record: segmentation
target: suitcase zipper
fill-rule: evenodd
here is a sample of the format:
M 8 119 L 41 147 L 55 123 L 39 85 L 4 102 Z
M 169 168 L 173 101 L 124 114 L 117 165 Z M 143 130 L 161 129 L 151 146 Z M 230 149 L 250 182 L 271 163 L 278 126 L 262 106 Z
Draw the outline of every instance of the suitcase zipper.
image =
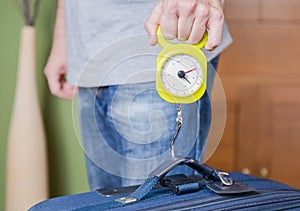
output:
M 180 201 L 176 203 L 174 202 L 167 204 L 162 204 L 158 206 L 153 207 L 149 207 L 146 209 L 139 210 L 141 211 L 150 210 L 162 211 L 177 210 L 200 210 L 198 209 L 205 210 L 230 210 L 252 208 L 259 205 L 265 205 L 269 204 L 274 203 L 273 209 L 277 210 L 276 209 L 277 206 L 276 203 L 282 203 L 292 201 L 290 200 L 300 199 L 299 191 L 284 190 L 278 191 L 278 188 L 275 193 L 273 192 L 271 193 L 267 192 L 255 195 L 239 197 L 238 198 L 226 197 L 228 199 L 223 199 L 217 196 L 209 195 L 210 200 L 202 201 L 209 196 L 208 195 L 200 197 L 196 197 L 192 199 L 191 198 Z M 288 206 L 289 208 L 293 208 L 300 207 L 299 201 L 297 204 Z M 273 196 L 277 196 L 276 198 L 272 197 L 271 199 L 266 200 L 262 197 Z M 230 205 L 227 203 L 233 203 L 239 201 L 242 203 L 234 205 Z M 251 200 L 251 199 L 255 201 L 251 202 L 241 202 L 247 200 Z M 222 204 L 222 208 L 217 208 L 216 205 L 219 205 Z M 292 194 L 291 196 L 285 197 L 286 194 Z M 282 194 L 284 198 L 280 197 Z M 266 191 L 272 191 L 271 189 Z
M 284 204 L 283 203 L 298 199 L 299 201 L 300 197 L 299 193 L 298 191 L 296 195 L 293 195 L 286 197 L 286 194 L 295 194 L 295 192 L 293 191 L 280 191 L 276 193 L 267 193 L 261 194 L 254 196 L 247 196 L 242 198 L 230 200 L 223 200 L 218 203 L 228 203 L 232 202 L 241 201 L 241 203 L 239 204 L 226 206 L 225 204 L 224 207 L 216 209 L 210 206 L 214 206 L 215 203 L 211 203 L 209 206 L 215 211 L 221 210 L 223 211 L 228 210 L 232 211 L 233 210 L 250 209 L 250 207 L 252 211 L 256 206 L 270 205 L 272 204 L 273 206 L 268 208 L 268 211 L 274 210 L 278 210 L 278 206 L 277 202 L 278 203 Z M 198 205 L 185 209 L 187 208 L 180 209 L 178 210 L 183 210 L 198 209 L 202 207 L 202 205 Z M 267 200 L 263 198 L 261 198 L 265 196 L 273 196 L 272 198 Z M 246 201 L 244 200 L 248 200 L 251 199 L 255 201 L 243 203 L 241 200 Z M 299 207 L 300 207 L 300 203 L 298 201 L 297 204 L 292 206 L 294 207 L 292 208 Z M 262 206 L 258 209 L 262 210 Z M 204 209 L 206 206 L 208 205 L 204 205 Z M 282 208 L 279 209 L 282 210 Z M 274 197 L 277 196 L 276 198 Z

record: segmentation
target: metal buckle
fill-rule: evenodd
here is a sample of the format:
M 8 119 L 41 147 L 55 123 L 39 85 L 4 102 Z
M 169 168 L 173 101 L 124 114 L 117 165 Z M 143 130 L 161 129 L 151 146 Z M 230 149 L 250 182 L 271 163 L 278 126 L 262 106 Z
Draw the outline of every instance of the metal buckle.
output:
M 132 197 L 123 197 L 121 198 L 115 199 L 115 201 L 120 202 L 126 204 L 132 203 L 137 201 L 137 199 Z
M 216 173 L 223 185 L 229 186 L 233 185 L 233 181 L 232 179 L 227 172 L 216 171 Z
M 174 158 L 175 156 L 175 151 L 174 147 L 175 141 L 180 130 L 183 123 L 182 113 L 182 109 L 181 104 L 178 104 L 177 107 L 177 112 L 176 125 L 176 129 L 174 134 L 170 142 L 170 149 L 171 157 Z

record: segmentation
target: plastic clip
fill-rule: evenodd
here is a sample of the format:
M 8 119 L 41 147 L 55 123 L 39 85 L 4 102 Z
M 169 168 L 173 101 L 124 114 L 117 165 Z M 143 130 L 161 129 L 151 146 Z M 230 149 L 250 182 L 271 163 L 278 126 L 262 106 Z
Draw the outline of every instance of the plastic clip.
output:
M 173 192 L 178 195 L 183 194 L 195 192 L 200 190 L 201 188 L 198 182 L 182 174 L 177 174 L 179 175 L 174 175 L 168 176 L 161 180 L 160 183 L 162 186 L 167 187 Z

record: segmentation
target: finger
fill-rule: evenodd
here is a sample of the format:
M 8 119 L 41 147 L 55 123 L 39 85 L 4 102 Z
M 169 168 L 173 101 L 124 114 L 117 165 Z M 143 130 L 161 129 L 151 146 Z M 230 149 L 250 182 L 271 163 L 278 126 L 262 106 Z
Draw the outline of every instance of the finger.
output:
M 177 36 L 179 40 L 186 41 L 189 37 L 192 29 L 193 21 L 193 16 L 187 16 L 189 17 L 181 16 L 178 19 L 178 29 Z
M 162 10 L 160 22 L 161 31 L 163 35 L 166 39 L 173 39 L 177 37 L 178 27 L 178 22 L 177 9 L 178 5 L 177 5 L 176 1 L 163 1 L 165 2 L 162 6 Z
M 48 74 L 47 77 L 48 84 L 50 91 L 54 96 L 61 97 L 62 94 L 61 87 L 60 77 L 53 74 Z
M 206 30 L 206 25 L 208 21 L 210 12 L 209 9 L 209 5 L 205 4 L 199 4 L 196 9 L 195 14 L 195 18 L 193 24 L 193 25 L 190 36 L 189 37 L 189 42 L 193 44 L 200 42 L 201 38 L 202 38 L 204 33 Z
M 161 31 L 163 35 L 165 38 L 170 40 L 175 38 L 177 37 L 178 25 L 178 19 L 176 15 L 163 15 L 161 18 L 161 24 L 160 22 Z
M 156 45 L 157 43 L 157 38 L 156 34 L 157 26 L 159 25 L 160 21 L 161 8 L 161 4 L 158 4 L 153 10 L 152 12 L 145 23 L 145 28 L 150 37 L 150 45 Z
M 197 18 L 196 18 L 193 23 L 192 29 L 188 40 L 191 44 L 194 44 L 199 43 L 203 36 L 206 30 L 206 21 L 208 21 L 203 19 Z
M 67 99 L 73 99 L 76 94 L 77 90 L 78 89 L 74 86 L 70 84 L 66 81 L 64 81 L 62 85 L 62 98 Z
M 205 49 L 208 50 L 212 50 L 219 46 L 221 42 L 222 36 L 222 25 L 220 24 L 213 24 L 210 26 L 210 30 L 208 32 L 208 39 L 205 45 Z
M 209 50 L 213 50 L 215 48 L 220 45 L 222 37 L 222 33 L 224 21 L 224 17 L 223 12 L 217 9 L 214 9 L 213 8 L 211 17 L 207 24 L 207 28 L 209 29 L 208 38 L 208 40 L 205 46 L 205 49 Z
M 68 99 L 72 99 L 74 91 L 70 91 L 73 89 L 70 87 L 66 87 L 66 82 L 64 79 L 60 79 L 62 78 L 62 75 L 48 74 L 47 76 L 48 84 L 50 91 L 53 95 L 59 97 L 59 98 Z
M 178 34 L 177 38 L 180 40 L 184 41 L 188 39 L 190 35 L 192 28 L 193 23 L 195 15 L 195 12 L 198 6 L 198 3 L 195 1 L 179 1 L 178 4 L 178 10 L 179 14 L 178 23 Z

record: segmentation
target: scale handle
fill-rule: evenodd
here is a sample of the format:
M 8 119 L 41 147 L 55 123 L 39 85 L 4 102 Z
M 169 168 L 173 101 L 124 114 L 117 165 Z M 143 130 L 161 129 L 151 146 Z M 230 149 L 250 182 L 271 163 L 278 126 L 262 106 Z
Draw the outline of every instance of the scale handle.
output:
M 169 42 L 163 35 L 161 31 L 160 24 L 157 29 L 157 37 L 159 45 L 163 48 L 167 47 L 168 46 L 173 45 L 173 43 Z M 208 38 L 208 34 L 207 31 L 206 31 L 203 36 L 199 43 L 195 44 L 190 44 L 192 45 L 199 49 L 201 49 L 205 46 L 205 42 L 206 43 Z

